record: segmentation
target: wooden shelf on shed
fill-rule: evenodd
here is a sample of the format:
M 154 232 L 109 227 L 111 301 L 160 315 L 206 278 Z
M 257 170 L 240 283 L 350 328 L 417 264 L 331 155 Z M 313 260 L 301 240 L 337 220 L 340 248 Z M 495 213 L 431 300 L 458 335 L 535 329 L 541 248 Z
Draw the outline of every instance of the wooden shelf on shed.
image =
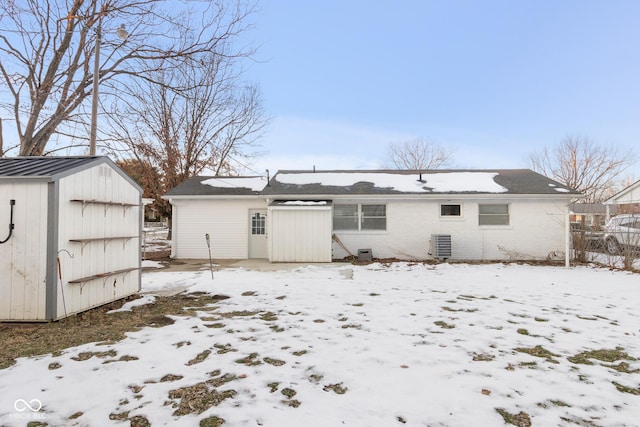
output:
M 107 237 L 89 238 L 71 239 L 68 241 L 76 243 L 81 243 L 81 251 L 83 251 L 86 244 L 91 242 L 100 241 L 104 242 L 105 249 L 108 243 L 114 240 L 124 240 L 123 247 L 124 249 L 124 243 L 131 239 L 139 238 L 139 236 L 115 236 L 111 237 Z
M 100 205 L 104 206 L 104 210 L 105 216 L 109 207 L 115 206 L 123 208 L 123 215 L 125 214 L 127 209 L 131 207 L 138 207 L 141 205 L 137 203 L 116 202 L 91 199 L 72 199 L 69 201 L 82 204 L 82 212 L 84 215 L 84 211 L 87 205 Z
M 111 272 L 107 272 L 93 275 L 77 279 L 72 280 L 67 283 L 71 284 L 82 284 L 93 280 L 100 279 L 105 279 L 112 276 L 131 272 L 131 271 L 140 270 L 140 267 L 132 267 L 134 268 L 129 268 L 117 270 Z

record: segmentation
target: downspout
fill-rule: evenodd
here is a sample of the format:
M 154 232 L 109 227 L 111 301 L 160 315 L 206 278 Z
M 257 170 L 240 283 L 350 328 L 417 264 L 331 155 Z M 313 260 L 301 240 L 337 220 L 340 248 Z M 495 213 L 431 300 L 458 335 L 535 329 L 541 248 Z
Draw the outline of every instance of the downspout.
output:
M 178 212 L 174 203 L 173 198 L 168 200 L 172 207 L 171 214 L 171 249 L 170 258 L 173 259 L 176 257 L 176 233 L 174 232 L 176 223 L 176 219 Z
M 11 199 L 10 202 L 10 216 L 9 229 L 9 233 L 6 239 L 0 241 L 0 244 L 3 244 L 9 241 L 9 239 L 12 237 L 12 233 L 15 227 L 13 220 L 14 209 L 15 203 L 15 199 Z
M 565 216 L 565 267 L 570 267 L 570 258 L 571 242 L 570 219 L 570 204 L 567 204 L 567 210 Z

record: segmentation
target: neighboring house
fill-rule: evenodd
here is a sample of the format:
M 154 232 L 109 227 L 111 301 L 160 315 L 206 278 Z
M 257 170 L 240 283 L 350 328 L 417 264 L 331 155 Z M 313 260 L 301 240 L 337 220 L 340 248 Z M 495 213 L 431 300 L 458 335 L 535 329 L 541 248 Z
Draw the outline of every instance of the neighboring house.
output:
M 212 257 L 223 259 L 266 258 L 273 262 L 325 262 L 367 252 L 376 258 L 392 258 L 408 260 L 447 258 L 454 260 L 480 260 L 543 259 L 564 254 L 567 243 L 568 205 L 571 199 L 581 196 L 559 183 L 529 170 L 471 170 L 415 171 L 380 170 L 360 171 L 279 171 L 269 182 L 263 177 L 196 177 L 174 188 L 164 196 L 173 206 L 172 257 L 206 259 L 208 251 L 205 235 L 210 235 Z
M 0 321 L 40 321 L 55 320 L 137 293 L 140 287 L 141 188 L 107 157 L 19 157 L 15 158 L 0 158 L 0 234 Z
M 640 214 L 640 180 L 630 185 L 607 200 L 605 203 L 610 210 L 609 215 L 615 215 L 614 209 L 617 209 L 617 214 Z

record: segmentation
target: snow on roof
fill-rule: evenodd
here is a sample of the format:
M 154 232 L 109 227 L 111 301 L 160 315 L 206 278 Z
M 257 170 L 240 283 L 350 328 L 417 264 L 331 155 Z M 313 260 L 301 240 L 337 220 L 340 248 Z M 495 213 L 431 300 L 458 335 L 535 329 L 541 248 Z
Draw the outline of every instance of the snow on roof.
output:
M 312 184 L 319 184 L 325 186 L 351 186 L 359 182 L 372 182 L 376 188 L 390 188 L 396 191 L 404 192 L 479 192 L 500 193 L 508 191 L 506 188 L 496 183 L 493 178 L 499 173 L 489 172 L 461 172 L 431 173 L 423 175 L 423 182 L 419 181 L 416 174 L 379 173 L 357 172 L 343 172 L 339 173 L 333 172 L 291 173 L 284 173 L 277 174 L 275 179 L 284 184 L 295 184 L 299 185 Z
M 252 191 L 259 192 L 263 190 L 267 183 L 266 177 L 216 177 L 214 178 L 210 178 L 202 181 L 201 184 L 217 188 L 247 188 Z
M 297 200 L 294 200 L 290 201 L 286 201 L 281 204 L 286 205 L 292 205 L 307 206 L 311 206 L 326 205 L 329 203 L 326 201 L 311 201 Z

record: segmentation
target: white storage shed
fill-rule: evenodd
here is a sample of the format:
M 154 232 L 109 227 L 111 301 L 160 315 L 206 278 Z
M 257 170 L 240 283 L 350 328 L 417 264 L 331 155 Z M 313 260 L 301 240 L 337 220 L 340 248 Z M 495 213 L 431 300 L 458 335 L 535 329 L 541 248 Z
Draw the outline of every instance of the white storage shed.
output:
M 143 190 L 107 157 L 19 157 L 15 158 L 0 158 L 0 268 L 0 321 L 43 321 L 56 320 L 137 293 L 140 289 L 141 194 Z

